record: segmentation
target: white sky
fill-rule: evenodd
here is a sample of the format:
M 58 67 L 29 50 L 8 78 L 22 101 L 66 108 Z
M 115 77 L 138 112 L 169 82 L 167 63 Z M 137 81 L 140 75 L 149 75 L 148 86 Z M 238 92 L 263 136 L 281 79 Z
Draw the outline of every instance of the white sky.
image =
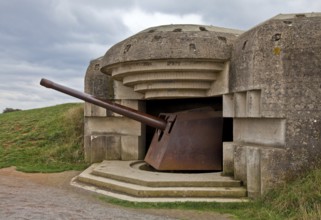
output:
M 280 13 L 321 12 L 321 0 L 315 0 L 215 0 L 121 0 L 113 1 L 101 0 L 0 0 L 0 114 L 5 107 L 24 109 L 29 109 L 70 102 L 79 102 L 77 100 L 54 91 L 43 88 L 39 84 L 40 78 L 47 78 L 83 91 L 84 77 L 89 61 L 101 56 L 114 44 L 148 27 L 169 24 L 198 24 L 218 26 L 246 30 Z

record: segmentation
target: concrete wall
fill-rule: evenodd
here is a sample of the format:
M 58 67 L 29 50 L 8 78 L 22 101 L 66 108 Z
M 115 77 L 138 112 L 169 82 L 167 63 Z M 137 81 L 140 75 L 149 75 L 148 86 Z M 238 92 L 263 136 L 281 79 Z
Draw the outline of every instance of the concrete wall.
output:
M 234 143 L 224 143 L 225 153 L 225 173 L 234 173 L 235 178 L 243 180 L 247 184 L 250 196 L 256 196 L 262 194 L 272 187 L 296 176 L 320 163 L 321 149 L 321 34 L 321 15 L 316 13 L 308 14 L 279 15 L 244 33 L 236 40 L 233 51 L 230 70 L 230 82 L 229 93 L 223 96 L 223 111 L 224 117 L 234 117 Z
M 143 159 L 145 152 L 145 126 L 138 122 L 105 109 L 88 103 L 85 103 L 84 145 L 86 161 L 93 163 L 107 159 L 108 160 L 134 160 Z M 101 73 L 100 70 L 101 58 L 91 61 L 91 62 L 87 70 L 85 78 L 85 92 L 93 95 L 103 100 L 113 101 L 117 103 L 137 110 L 144 111 L 144 103 L 140 102 L 142 95 L 133 91 L 132 88 L 126 87 L 119 82 L 112 79 L 111 76 Z

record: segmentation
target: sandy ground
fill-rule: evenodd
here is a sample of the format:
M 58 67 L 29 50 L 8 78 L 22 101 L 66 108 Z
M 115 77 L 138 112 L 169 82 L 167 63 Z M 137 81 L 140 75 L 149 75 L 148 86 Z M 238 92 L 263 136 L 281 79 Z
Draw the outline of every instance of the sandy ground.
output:
M 212 212 L 191 211 L 177 210 L 141 209 L 132 209 L 120 207 L 103 202 L 96 198 L 93 193 L 78 189 L 69 185 L 70 180 L 80 172 L 70 171 L 61 173 L 47 174 L 37 173 L 33 174 L 17 172 L 14 167 L 8 168 L 0 169 L 0 219 L 30 219 L 34 220 L 57 219 L 121 219 L 144 219 L 149 220 L 192 219 L 202 220 L 209 219 L 226 220 L 233 219 L 228 215 L 223 215 Z

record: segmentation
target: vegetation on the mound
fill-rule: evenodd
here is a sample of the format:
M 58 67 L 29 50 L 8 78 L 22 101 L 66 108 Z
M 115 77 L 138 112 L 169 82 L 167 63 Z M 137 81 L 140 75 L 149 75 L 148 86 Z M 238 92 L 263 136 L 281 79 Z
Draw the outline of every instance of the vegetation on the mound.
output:
M 16 166 L 18 170 L 28 172 L 55 172 L 75 169 L 78 170 L 83 169 L 88 165 L 84 162 L 83 141 L 83 104 L 64 104 L 51 107 L 29 110 L 12 112 L 5 114 L 0 114 L 0 168 L 12 166 Z
M 2 113 L 8 113 L 17 111 L 21 111 L 21 109 L 7 108 L 5 108 Z

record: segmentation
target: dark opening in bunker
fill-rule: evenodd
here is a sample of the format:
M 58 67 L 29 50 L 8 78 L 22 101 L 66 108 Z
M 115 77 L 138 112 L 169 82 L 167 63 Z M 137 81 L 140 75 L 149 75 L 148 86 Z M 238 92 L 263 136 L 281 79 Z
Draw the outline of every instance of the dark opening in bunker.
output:
M 161 113 L 173 113 L 188 110 L 205 107 L 212 107 L 215 111 L 222 112 L 222 97 L 213 97 L 209 98 L 195 98 L 173 99 L 166 99 L 150 100 L 146 100 L 146 113 L 157 116 Z M 223 136 L 222 138 L 223 142 L 228 142 L 233 141 L 233 118 L 223 118 Z M 151 143 L 155 130 L 155 129 L 146 125 L 146 151 L 147 151 Z

